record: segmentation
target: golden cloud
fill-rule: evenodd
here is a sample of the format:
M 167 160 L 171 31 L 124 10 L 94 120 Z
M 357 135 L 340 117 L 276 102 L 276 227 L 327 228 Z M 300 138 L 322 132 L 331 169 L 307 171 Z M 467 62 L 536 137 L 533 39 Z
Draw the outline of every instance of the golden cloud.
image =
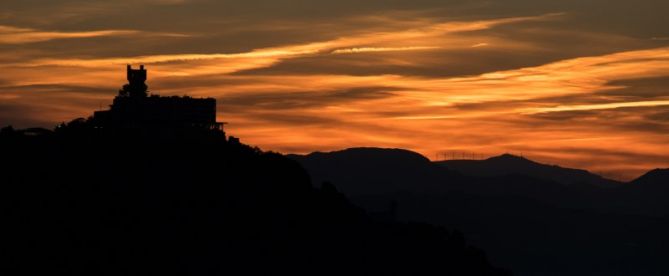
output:
M 60 39 L 83 38 L 88 38 L 108 36 L 124 36 L 138 34 L 138 31 L 128 30 L 108 30 L 96 31 L 74 32 L 63 32 L 43 31 L 27 28 L 21 28 L 9 26 L 0 26 L 0 44 L 18 44 L 38 42 Z
M 509 24 L 532 23 L 562 18 L 561 13 L 547 15 L 472 21 L 438 22 L 426 19 L 408 25 L 388 24 L 396 29 L 364 29 L 332 39 L 267 47 L 235 53 L 154 54 L 123 57 L 38 57 L 20 62 L 9 60 L 0 65 L 5 73 L 0 79 L 0 99 L 5 106 L 18 106 L 31 111 L 14 117 L 30 118 L 32 122 L 56 122 L 86 115 L 112 98 L 116 88 L 124 82 L 123 66 L 128 63 L 148 63 L 151 91 L 168 95 L 187 95 L 218 98 L 220 120 L 231 122 L 229 132 L 266 149 L 288 152 L 306 152 L 357 146 L 399 147 L 412 149 L 431 157 L 441 152 L 466 151 L 489 155 L 507 152 L 520 153 L 539 160 L 601 171 L 617 170 L 623 178 L 629 178 L 649 168 L 669 165 L 669 151 L 665 146 L 669 139 L 657 130 L 669 127 L 669 123 L 658 121 L 646 126 L 648 116 L 669 104 L 667 98 L 639 99 L 633 94 L 620 96 L 602 95 L 605 91 L 616 91 L 627 87 L 618 80 L 664 77 L 669 75 L 669 48 L 663 47 L 570 58 L 538 65 L 532 64 L 507 70 L 499 69 L 480 74 L 449 76 L 437 74 L 447 66 L 467 66 L 467 61 L 454 61 L 463 53 L 489 55 L 492 63 L 502 56 L 529 53 L 543 55 L 546 51 L 531 42 L 490 32 L 492 28 Z M 17 43 L 61 38 L 130 35 L 121 31 L 55 33 L 5 27 L 0 29 L 0 39 Z M 302 72 L 248 72 L 299 60 L 304 64 L 325 67 L 341 66 L 343 74 L 315 70 Z M 435 74 L 372 73 L 368 71 L 356 74 L 345 70 L 352 65 L 377 68 L 407 67 L 412 69 L 426 67 Z M 109 93 L 87 92 L 89 88 L 108 89 Z M 626 158 L 633 151 L 637 157 Z

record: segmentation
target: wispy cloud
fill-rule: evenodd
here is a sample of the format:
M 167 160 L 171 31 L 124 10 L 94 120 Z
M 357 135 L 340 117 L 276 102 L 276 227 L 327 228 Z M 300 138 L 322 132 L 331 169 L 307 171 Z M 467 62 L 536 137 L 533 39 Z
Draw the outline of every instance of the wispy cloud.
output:
M 505 152 L 519 152 L 542 161 L 601 170 L 624 164 L 635 167 L 626 176 L 639 173 L 641 169 L 668 163 L 658 157 L 642 162 L 637 159 L 623 159 L 626 152 L 637 152 L 641 156 L 669 155 L 664 146 L 669 140 L 660 130 L 669 128 L 666 118 L 668 102 L 660 81 L 669 71 L 669 48 L 657 48 L 658 42 L 613 34 L 566 28 L 559 24 L 573 18 L 564 14 L 494 18 L 479 16 L 474 21 L 461 17 L 456 20 L 413 12 L 344 17 L 336 24 L 312 18 L 285 22 L 276 18 L 251 23 L 247 20 L 204 20 L 189 30 L 199 35 L 185 39 L 172 39 L 165 33 L 119 27 L 110 30 L 77 32 L 49 31 L 8 26 L 0 27 L 0 44 L 22 45 L 22 49 L 0 54 L 0 98 L 5 112 L 0 111 L 0 122 L 53 123 L 90 114 L 91 110 L 108 103 L 124 80 L 123 70 L 126 63 L 142 63 L 148 65 L 151 93 L 213 97 L 218 98 L 220 120 L 230 122 L 230 132 L 266 149 L 288 152 L 305 152 L 356 146 L 407 147 L 430 156 L 439 151 L 463 150 L 492 155 Z M 96 51 L 60 51 L 77 37 L 77 45 L 84 43 Z M 191 2 L 146 0 L 159 8 L 175 8 L 173 4 L 187 4 Z M 98 39 L 133 37 L 133 40 L 113 39 L 124 45 L 99 45 Z M 105 3 L 99 2 L 94 14 L 106 14 Z M 200 20 L 185 13 L 177 13 L 184 18 Z M 111 26 L 105 21 L 94 26 Z M 647 79 L 652 81 L 627 81 L 631 79 Z
M 28 28 L 21 28 L 9 26 L 0 26 L 0 44 L 17 44 L 48 41 L 57 39 L 80 38 L 87 38 L 109 36 L 125 36 L 139 33 L 138 31 L 128 30 L 108 30 L 96 31 L 74 32 L 41 31 Z
M 471 46 L 472 48 L 476 48 L 489 46 L 489 43 L 478 43 L 476 44 Z
M 404 47 L 361 47 L 342 49 L 337 49 L 331 52 L 334 54 L 350 54 L 370 52 L 386 52 L 407 51 L 430 50 L 439 49 L 439 47 L 433 46 L 408 46 Z
M 553 107 L 537 108 L 529 108 L 524 110 L 524 114 L 536 114 L 556 112 L 584 111 L 624 108 L 645 107 L 665 106 L 669 105 L 669 100 L 665 100 L 663 101 L 648 101 L 628 102 L 606 103 L 601 104 L 579 105 L 562 105 Z
M 200 64 L 193 64 L 189 67 L 182 67 L 180 72 L 172 72 L 172 75 L 216 74 L 228 74 L 240 71 L 267 67 L 289 58 L 295 58 L 318 54 L 338 54 L 396 52 L 404 52 L 446 49 L 463 49 L 471 47 L 471 43 L 466 40 L 458 42 L 458 38 L 454 33 L 488 29 L 500 25 L 531 21 L 551 19 L 558 15 L 552 14 L 538 16 L 509 18 L 464 22 L 426 22 L 424 26 L 390 32 L 364 32 L 360 34 L 345 36 L 331 40 L 301 44 L 262 48 L 246 52 L 234 53 L 190 54 L 173 54 L 126 57 L 74 59 L 70 58 L 60 58 L 38 59 L 21 63 L 22 66 L 59 66 L 92 67 L 98 68 L 130 63 L 158 64 L 163 63 L 192 61 Z M 12 36 L 14 43 L 24 42 L 38 39 L 53 39 L 71 37 L 87 37 L 113 35 L 126 35 L 137 34 L 137 31 L 108 31 L 73 33 L 44 33 L 20 28 L 28 33 L 33 32 L 37 34 L 26 36 Z M 5 27 L 7 33 L 14 32 L 17 28 Z M 415 43 L 423 43 L 427 45 L 410 45 Z M 0 42 L 2 37 L 2 32 L 0 28 Z M 440 45 L 445 43 L 449 45 Z
M 90 38 L 102 37 L 123 36 L 140 35 L 172 37 L 187 37 L 189 35 L 173 33 L 153 33 L 134 30 L 109 30 L 87 31 L 72 32 L 56 31 L 45 31 L 28 28 L 23 28 L 11 26 L 0 25 L 0 44 L 20 44 L 40 42 L 61 39 Z

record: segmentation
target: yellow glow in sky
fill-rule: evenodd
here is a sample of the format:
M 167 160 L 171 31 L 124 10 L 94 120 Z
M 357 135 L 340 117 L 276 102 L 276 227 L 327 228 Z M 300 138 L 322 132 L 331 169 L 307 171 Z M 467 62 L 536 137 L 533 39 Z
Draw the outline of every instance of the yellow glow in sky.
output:
M 346 15 L 337 20 L 316 18 L 246 21 L 242 18 L 225 20 L 193 16 L 191 23 L 152 25 L 142 28 L 96 20 L 116 9 L 87 7 L 100 14 L 80 13 L 52 18 L 53 26 L 45 26 L 38 16 L 23 22 L 6 13 L 0 17 L 0 125 L 14 124 L 19 127 L 50 126 L 78 117 L 89 116 L 93 111 L 109 104 L 124 81 L 124 68 L 127 63 L 147 65 L 150 92 L 163 95 L 186 95 L 218 98 L 219 120 L 229 122 L 228 132 L 264 149 L 288 153 L 304 153 L 360 146 L 407 148 L 433 158 L 441 153 L 469 152 L 487 156 L 514 152 L 542 162 L 589 169 L 617 179 L 631 179 L 654 167 L 669 167 L 669 43 L 659 34 L 642 38 L 636 35 L 582 27 L 573 13 L 548 11 L 512 16 L 439 17 L 422 11 L 385 13 L 372 16 Z M 72 18 L 88 23 L 91 28 L 72 27 Z M 196 5 L 186 1 L 159 7 L 166 10 L 179 5 Z

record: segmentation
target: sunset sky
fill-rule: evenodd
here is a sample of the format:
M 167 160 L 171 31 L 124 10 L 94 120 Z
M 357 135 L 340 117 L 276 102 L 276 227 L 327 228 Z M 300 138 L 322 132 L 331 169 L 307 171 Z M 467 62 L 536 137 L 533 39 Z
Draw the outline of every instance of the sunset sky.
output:
M 340 0 L 113 0 L 1 0 L 0 11 L 0 125 L 53 127 L 59 122 L 92 115 L 93 110 L 107 107 L 125 82 L 125 64 L 146 64 L 149 74 L 149 90 L 158 95 L 185 95 L 218 98 L 218 120 L 228 122 L 227 133 L 240 137 L 245 143 L 284 153 L 304 153 L 362 146 L 407 148 L 433 159 L 440 153 L 466 152 L 488 157 L 509 152 L 542 162 L 586 169 L 617 179 L 629 180 L 653 168 L 669 166 L 669 0 L 572 0 L 550 1 L 524 0 L 414 0 L 410 1 Z

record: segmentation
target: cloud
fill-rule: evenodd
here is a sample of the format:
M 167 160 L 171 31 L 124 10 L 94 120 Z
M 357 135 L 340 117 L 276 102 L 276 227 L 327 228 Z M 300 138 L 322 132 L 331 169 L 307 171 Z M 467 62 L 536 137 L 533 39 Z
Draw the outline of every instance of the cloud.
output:
M 50 126 L 63 120 L 90 115 L 91 111 L 109 103 L 125 80 L 124 69 L 126 63 L 147 63 L 151 93 L 218 98 L 219 120 L 230 122 L 228 132 L 262 148 L 284 152 L 306 152 L 357 146 L 404 147 L 432 156 L 437 152 L 458 150 L 490 155 L 515 151 L 544 162 L 604 171 L 621 171 L 626 178 L 651 167 L 668 165 L 666 146 L 667 112 L 666 82 L 669 65 L 669 49 L 661 41 L 647 38 L 664 36 L 663 29 L 644 21 L 645 5 L 626 5 L 619 1 L 552 1 L 530 4 L 526 0 L 495 1 L 311 1 L 287 0 L 265 1 L 139 1 L 28 0 L 7 2 L 0 17 L 0 38 L 10 42 L 0 43 L 0 123 Z
M 331 52 L 334 54 L 351 54 L 372 52 L 390 52 L 405 51 L 409 51 L 430 50 L 439 49 L 439 47 L 433 46 L 406 46 L 404 47 L 359 47 L 355 48 L 337 49 Z
M 614 87 L 619 87 L 619 89 L 608 90 L 597 93 L 599 95 L 610 97 L 626 97 L 633 98 L 633 100 L 645 100 L 666 97 L 669 85 L 669 76 L 660 76 L 662 77 L 646 78 L 628 78 L 615 80 L 608 83 L 607 86 Z
M 126 36 L 140 33 L 138 31 L 126 30 L 106 30 L 98 31 L 76 32 L 66 32 L 44 31 L 40 31 L 28 28 L 20 28 L 9 26 L 0 26 L 0 44 L 19 44 L 39 42 L 59 39 L 88 38 L 108 36 Z
M 139 36 L 137 35 L 148 36 L 177 37 L 186 37 L 189 35 L 173 33 L 151 33 L 132 30 L 108 30 L 88 31 L 72 32 L 50 31 L 44 31 L 28 28 L 22 28 L 11 26 L 6 26 L 0 25 L 0 44 L 22 44 L 40 42 L 63 39 L 91 38 L 108 37 L 116 37 Z
M 631 102 L 605 103 L 601 104 L 561 106 L 541 108 L 532 108 L 522 111 L 526 114 L 550 113 L 551 112 L 579 111 L 597 110 L 608 109 L 626 108 L 635 107 L 648 107 L 665 106 L 669 105 L 669 100 L 663 101 L 653 101 Z

